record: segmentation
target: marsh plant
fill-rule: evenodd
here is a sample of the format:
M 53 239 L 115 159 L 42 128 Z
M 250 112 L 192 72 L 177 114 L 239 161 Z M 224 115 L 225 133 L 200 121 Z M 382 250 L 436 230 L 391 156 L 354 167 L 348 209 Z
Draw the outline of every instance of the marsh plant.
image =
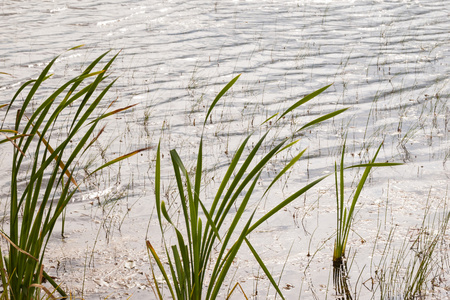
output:
M 352 193 L 351 201 L 349 201 L 349 207 L 347 207 L 347 201 L 345 201 L 344 161 L 345 153 L 345 144 L 344 142 L 339 169 L 336 163 L 335 166 L 335 180 L 337 213 L 336 238 L 334 246 L 333 259 L 333 266 L 336 268 L 340 268 L 345 263 L 346 249 L 349 236 L 352 226 L 356 205 L 360 196 L 367 179 L 373 167 L 383 167 L 401 165 L 398 163 L 375 163 L 376 159 L 383 144 L 380 145 L 377 150 L 370 163 L 351 166 L 346 168 L 359 168 L 363 167 L 365 168 L 356 188 Z
M 94 70 L 108 53 L 106 52 L 93 61 L 81 74 L 62 84 L 47 96 L 37 91 L 53 76 L 49 73 L 57 58 L 53 59 L 44 69 L 38 78 L 25 82 L 7 105 L 5 119 L 14 112 L 14 128 L 1 128 L 4 138 L 0 143 L 7 143 L 13 147 L 11 173 L 9 211 L 9 227 L 0 233 L 10 246 L 5 256 L 0 250 L 0 276 L 3 287 L 0 299 L 39 299 L 42 289 L 50 298 L 57 290 L 63 297 L 67 295 L 45 271 L 43 261 L 49 239 L 57 221 L 62 215 L 67 205 L 87 177 L 96 172 L 135 153 L 128 154 L 105 163 L 79 181 L 77 170 L 82 168 L 77 163 L 100 135 L 95 136 L 94 132 L 101 120 L 131 107 L 130 106 L 107 112 L 101 112 L 99 105 L 105 101 L 105 96 L 115 81 L 105 84 L 106 73 L 117 56 L 117 53 L 98 70 Z M 57 126 L 58 119 L 67 118 L 69 114 L 69 127 L 62 129 Z M 45 278 L 54 286 L 52 292 L 42 285 Z
M 441 252 L 446 247 L 445 238 L 448 227 L 450 213 L 445 205 L 443 212 L 437 213 L 431 219 L 429 208 L 425 209 L 423 222 L 420 227 L 410 231 L 411 233 L 404 236 L 402 243 L 399 247 L 395 247 L 396 232 L 395 228 L 391 230 L 386 244 L 383 250 L 380 261 L 377 263 L 374 276 L 375 290 L 380 295 L 380 299 L 424 299 L 429 295 L 431 290 L 438 287 L 444 282 L 441 277 L 449 263 L 443 261 Z
M 173 172 L 177 185 L 177 190 L 182 212 L 181 222 L 174 221 L 166 203 L 161 198 L 161 161 L 160 146 L 157 151 L 155 189 L 157 215 L 163 238 L 163 247 L 166 257 L 160 257 L 150 241 L 146 241 L 150 255 L 163 277 L 163 282 L 157 280 L 157 273 L 152 263 L 154 291 L 158 299 L 214 299 L 218 297 L 233 261 L 242 245 L 246 244 L 280 296 L 284 299 L 282 292 L 247 236 L 265 221 L 327 177 L 322 177 L 311 182 L 280 202 L 261 217 L 255 218 L 256 209 L 250 209 L 248 204 L 255 195 L 255 188 L 265 167 L 279 153 L 292 147 L 297 141 L 287 143 L 288 138 L 283 138 L 264 149 L 264 143 L 272 127 L 277 126 L 285 116 L 326 90 L 330 86 L 326 86 L 304 97 L 279 115 L 274 115 L 263 123 L 269 127 L 261 126 L 265 131 L 247 154 L 246 149 L 252 134 L 248 135 L 235 151 L 224 176 L 220 179 L 220 185 L 213 195 L 212 199 L 201 199 L 202 179 L 204 175 L 203 156 L 203 132 L 199 142 L 195 172 L 191 176 L 175 149 L 170 151 Z M 271 188 L 304 154 L 305 148 L 288 162 L 270 183 L 264 193 L 264 196 Z M 344 112 L 347 109 L 341 109 L 319 117 L 301 127 L 296 133 Z M 204 125 L 218 101 L 237 80 L 238 75 L 217 95 L 206 113 Z M 172 228 L 176 237 L 176 243 L 172 245 L 165 236 L 165 227 L 168 223 Z
M 333 282 L 336 293 L 339 299 L 351 300 L 357 293 L 353 294 L 350 287 L 346 257 L 347 255 L 347 246 L 349 235 L 351 231 L 355 212 L 355 208 L 367 179 L 373 167 L 383 167 L 401 165 L 398 163 L 375 163 L 376 159 L 383 144 L 379 146 L 371 161 L 367 164 L 354 165 L 349 167 L 344 167 L 345 148 L 345 142 L 342 148 L 341 158 L 339 166 L 335 163 L 335 172 L 336 210 L 336 237 L 334 245 L 333 258 Z M 363 174 L 359 180 L 356 189 L 352 190 L 352 195 L 348 204 L 345 199 L 345 170 L 350 168 L 365 168 Z

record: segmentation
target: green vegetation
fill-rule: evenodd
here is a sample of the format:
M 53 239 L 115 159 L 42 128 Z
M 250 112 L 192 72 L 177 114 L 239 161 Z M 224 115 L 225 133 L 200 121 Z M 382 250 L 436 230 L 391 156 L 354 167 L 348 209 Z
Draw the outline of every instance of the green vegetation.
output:
M 193 171 L 182 160 L 176 149 L 170 150 L 172 173 L 161 176 L 161 141 L 157 147 L 155 177 L 155 206 L 162 238 L 162 256 L 159 252 L 159 241 L 156 237 L 146 241 L 152 275 L 153 291 L 158 299 L 206 299 L 229 298 L 239 285 L 238 282 L 225 293 L 224 286 L 240 249 L 245 244 L 280 297 L 285 300 L 281 288 L 258 253 L 258 246 L 251 243 L 250 233 L 333 173 L 317 178 L 279 201 L 264 213 L 258 211 L 258 204 L 304 155 L 307 149 L 301 149 L 281 166 L 264 191 L 257 191 L 258 183 L 270 164 L 279 164 L 275 156 L 296 146 L 295 136 L 346 111 L 346 108 L 322 115 L 296 129 L 285 130 L 291 134 L 279 137 L 288 115 L 326 90 L 326 86 L 306 96 L 284 111 L 268 118 L 252 133 L 247 135 L 235 150 L 222 178 L 216 179 L 217 189 L 213 191 L 204 180 L 210 167 L 204 165 L 204 133 L 212 112 L 221 99 L 240 77 L 236 76 L 222 89 L 210 105 L 204 119 Z M 8 249 L 0 253 L 0 277 L 3 288 L 0 299 L 32 299 L 53 298 L 57 292 L 64 298 L 70 297 L 46 272 L 43 263 L 48 243 L 57 221 L 61 219 L 64 227 L 64 213 L 66 207 L 75 194 L 91 175 L 111 165 L 147 149 L 140 149 L 95 167 L 93 173 L 86 170 L 97 162 L 91 159 L 88 166 L 81 166 L 80 162 L 105 129 L 96 130 L 102 120 L 135 106 L 133 105 L 109 111 L 112 103 L 104 105 L 106 95 L 116 80 L 105 82 L 109 77 L 107 73 L 118 54 L 99 67 L 101 62 L 110 52 L 106 52 L 90 63 L 82 73 L 61 85 L 44 98 L 41 86 L 51 78 L 50 70 L 57 58 L 48 64 L 37 79 L 28 81 L 22 85 L 8 104 L 0 105 L 0 109 L 6 109 L 6 116 L 14 120 L 14 128 L 0 128 L 0 134 L 5 137 L 0 143 L 13 147 L 8 228 L 0 233 L 8 244 Z M 427 284 L 438 263 L 433 257 L 446 232 L 450 214 L 446 211 L 438 222 L 438 230 L 423 223 L 411 247 L 405 242 L 400 250 L 394 252 L 392 230 L 376 272 L 374 294 L 378 292 L 382 299 L 397 297 L 408 299 L 424 296 Z M 382 144 L 368 163 L 344 167 L 346 148 L 344 143 L 339 166 L 335 163 L 336 213 L 336 237 L 333 254 L 333 281 L 337 295 L 347 299 L 358 294 L 351 289 L 346 261 L 347 257 L 347 245 L 359 197 L 373 167 L 395 166 L 399 163 L 375 163 Z M 365 168 L 347 205 L 345 198 L 344 172 L 351 168 Z M 176 206 L 162 199 L 161 184 L 168 178 L 176 182 Z M 63 117 L 68 124 L 68 128 L 59 128 L 58 123 Z M 42 285 L 45 279 L 52 285 L 53 291 Z M 201 194 L 206 190 L 212 199 L 204 199 Z M 411 259 L 404 263 L 405 252 Z M 147 110 L 144 122 L 150 117 Z
M 427 203 L 427 207 L 424 212 L 423 221 L 419 228 L 415 229 L 412 234 L 408 234 L 402 237 L 396 236 L 395 227 L 391 230 L 388 241 L 383 250 L 380 261 L 377 263 L 374 276 L 376 280 L 377 284 L 375 288 L 379 295 L 379 299 L 391 299 L 401 296 L 405 299 L 421 299 L 426 298 L 428 285 L 437 286 L 442 279 L 442 274 L 446 272 L 445 261 L 440 257 L 447 257 L 438 254 L 447 246 L 445 242 L 445 237 L 448 226 L 450 215 L 447 204 L 444 204 L 443 211 L 431 216 L 430 209 L 431 203 Z M 396 239 L 403 241 L 397 249 L 394 245 Z M 433 206 L 440 206 L 433 202 Z
M 373 158 L 369 164 L 364 164 L 352 166 L 347 168 L 354 168 L 365 167 L 364 173 L 360 179 L 356 189 L 353 193 L 352 200 L 348 209 L 345 205 L 344 186 L 344 167 L 345 143 L 342 150 L 341 160 L 339 170 L 335 163 L 335 181 L 336 193 L 337 215 L 337 221 L 336 240 L 334 245 L 333 262 L 333 266 L 338 269 L 343 263 L 345 256 L 347 243 L 354 215 L 356 205 L 362 190 L 373 166 L 374 167 L 382 167 L 400 165 L 400 163 L 374 163 L 383 144 L 379 146 Z M 339 179 L 337 178 L 339 173 Z
M 280 289 L 246 236 L 276 213 L 328 176 L 322 177 L 303 187 L 280 203 L 256 221 L 253 220 L 256 210 L 246 217 L 247 206 L 262 172 L 267 164 L 276 154 L 289 148 L 298 141 L 285 145 L 288 139 L 284 138 L 269 149 L 266 154 L 260 154 L 263 143 L 270 130 L 270 126 L 255 145 L 250 153 L 243 157 L 244 152 L 251 135 L 246 138 L 237 149 L 232 159 L 209 208 L 200 197 L 203 168 L 203 138 L 200 138 L 195 175 L 192 179 L 175 149 L 170 152 L 182 210 L 183 225 L 177 224 L 172 220 L 165 204 L 161 199 L 160 184 L 160 147 L 157 154 L 155 189 L 157 211 L 161 232 L 164 236 L 164 222 L 168 222 L 174 230 L 177 238 L 177 245 L 164 245 L 165 253 L 169 266 L 169 271 L 167 271 L 151 243 L 147 240 L 147 246 L 159 269 L 163 276 L 171 297 L 175 299 L 217 299 L 225 278 L 236 255 L 241 246 L 245 242 L 280 296 L 284 299 Z M 321 93 L 330 86 L 326 86 L 305 97 L 290 107 L 279 116 L 274 115 L 262 124 L 266 123 L 271 119 L 275 119 L 272 126 L 286 115 Z M 289 161 L 273 180 L 264 193 L 268 192 L 275 182 L 301 158 L 306 148 Z M 297 132 L 331 118 L 347 110 L 342 109 L 317 118 L 300 128 Z M 220 92 L 212 103 L 205 118 L 204 125 L 217 102 L 240 76 L 237 76 Z M 156 294 L 160 299 L 164 299 L 163 291 L 159 286 L 153 271 Z M 237 210 L 232 219 L 230 212 L 235 206 Z M 260 158 L 253 167 L 252 163 L 258 154 Z M 212 250 L 218 248 L 218 255 Z M 229 222 L 225 221 L 226 217 L 231 218 Z M 212 269 L 211 276 L 206 274 Z
M 21 86 L 8 105 L 6 115 L 13 110 L 17 101 L 23 103 L 16 112 L 14 129 L 2 129 L 2 134 L 7 137 L 0 143 L 10 142 L 14 147 L 11 171 L 9 233 L 0 233 L 9 242 L 9 250 L 7 256 L 0 255 L 1 278 L 3 286 L 2 299 L 39 299 L 42 289 L 49 295 L 53 293 L 41 285 L 45 277 L 62 296 L 67 296 L 46 272 L 43 265 L 43 260 L 47 244 L 57 221 L 62 215 L 65 208 L 79 188 L 76 177 L 77 171 L 77 162 L 86 152 L 98 137 L 91 139 L 95 129 L 101 120 L 129 108 L 131 106 L 104 113 L 99 113 L 99 105 L 115 81 L 115 79 L 100 90 L 99 86 L 109 77 L 105 73 L 116 58 L 117 54 L 97 71 L 93 70 L 107 54 L 106 52 L 93 61 L 82 74 L 73 78 L 59 87 L 46 98 L 36 92 L 52 76 L 49 71 L 57 58 L 53 59 L 45 68 L 36 80 L 29 80 Z M 63 131 L 54 125 L 65 114 L 70 114 L 71 126 Z M 89 174 L 96 172 L 136 153 L 131 153 L 105 163 Z M 37 107 L 33 109 L 32 104 L 35 98 L 42 98 Z M 28 89 L 23 101 L 18 99 Z

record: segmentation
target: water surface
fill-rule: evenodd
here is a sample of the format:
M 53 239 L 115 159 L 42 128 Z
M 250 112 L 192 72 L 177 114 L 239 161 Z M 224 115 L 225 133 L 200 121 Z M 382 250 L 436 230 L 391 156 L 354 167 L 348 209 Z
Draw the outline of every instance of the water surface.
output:
M 118 98 L 117 107 L 140 103 L 135 109 L 109 122 L 105 139 L 98 147 L 109 147 L 109 158 L 146 146 L 155 146 L 161 136 L 166 172 L 170 171 L 168 150 L 176 148 L 188 165 L 193 164 L 202 121 L 208 105 L 224 85 L 236 75 L 242 74 L 239 80 L 214 113 L 205 133 L 209 178 L 220 176 L 238 143 L 268 117 L 294 103 L 305 95 L 328 84 L 333 84 L 328 90 L 289 119 L 290 125 L 276 133 L 281 136 L 322 114 L 350 106 L 346 113 L 305 134 L 297 147 L 273 163 L 260 184 L 265 185 L 286 159 L 307 146 L 307 159 L 300 163 L 263 203 L 260 212 L 273 207 L 281 196 L 285 197 L 314 178 L 332 171 L 346 135 L 349 164 L 367 160 L 380 143 L 384 141 L 379 161 L 405 162 L 405 166 L 375 171 L 362 197 L 351 245 L 356 254 L 351 270 L 353 283 L 361 295 L 372 295 L 362 283 L 372 278 L 368 254 L 373 250 L 379 224 L 385 224 L 380 236 L 385 238 L 393 225 L 406 234 L 420 225 L 424 207 L 432 201 L 435 209 L 446 197 L 450 174 L 449 155 L 449 35 L 450 29 L 448 1 L 203 1 L 107 1 L 95 2 L 82 0 L 73 2 L 47 1 L 39 2 L 1 1 L 0 6 L 0 72 L 7 72 L 13 76 L 0 74 L 0 103 L 6 103 L 22 83 L 37 76 L 51 59 L 63 52 L 54 67 L 55 85 L 77 74 L 84 65 L 106 50 L 121 51 L 112 75 L 120 77 L 109 97 Z M 144 242 L 146 236 L 160 236 L 153 213 L 153 176 L 155 151 L 152 150 L 104 173 L 87 187 L 69 207 L 67 238 L 51 240 L 47 266 L 74 291 L 80 292 L 84 280 L 85 298 L 90 299 L 104 298 L 111 293 L 121 299 L 134 292 L 136 300 L 152 293 L 145 275 L 150 273 Z M 288 299 L 321 299 L 334 294 L 330 278 L 335 206 L 331 179 L 310 195 L 292 204 L 251 237 L 270 268 L 278 276 L 287 260 L 280 284 Z M 249 254 L 244 251 L 237 265 L 241 270 L 229 283 L 240 281 L 248 296 L 271 298 L 275 293 L 260 276 L 262 272 Z M 5 159 L 2 163 L 1 195 L 4 203 L 8 195 L 9 162 Z M 439 297 L 448 296 L 444 288 L 438 285 L 435 290 Z M 168 197 L 175 197 L 169 180 L 166 186 Z M 85 43 L 84 48 L 64 53 L 68 48 Z M 84 269 L 85 261 L 95 262 L 95 268 Z M 113 199 L 106 207 L 97 203 Z M 355 174 L 349 174 L 349 188 Z M 95 254 L 91 256 L 95 238 Z

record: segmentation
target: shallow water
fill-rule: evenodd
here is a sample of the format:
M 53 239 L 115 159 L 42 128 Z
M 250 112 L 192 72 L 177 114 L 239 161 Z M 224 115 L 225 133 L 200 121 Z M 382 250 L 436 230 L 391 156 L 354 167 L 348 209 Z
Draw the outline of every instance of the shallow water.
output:
M 81 66 L 108 49 L 122 50 L 111 75 L 120 77 L 110 95 L 112 99 L 118 97 L 117 107 L 139 103 L 135 109 L 109 122 L 107 129 L 109 135 L 99 147 L 109 147 L 110 158 L 147 146 L 155 146 L 161 136 L 166 167 L 169 172 L 169 149 L 176 148 L 187 164 L 192 166 L 206 108 L 225 84 L 238 74 L 243 74 L 216 110 L 206 131 L 207 168 L 212 172 L 210 176 L 220 175 L 237 144 L 262 121 L 309 93 L 328 84 L 334 84 L 288 121 L 291 125 L 277 132 L 281 137 L 323 113 L 350 106 L 347 112 L 305 134 L 297 147 L 287 157 L 306 147 L 308 156 L 262 204 L 260 211 L 271 209 L 279 197 L 288 195 L 310 180 L 333 170 L 334 161 L 338 160 L 340 147 L 347 134 L 347 164 L 363 161 L 384 141 L 379 159 L 407 163 L 400 167 L 376 170 L 363 193 L 351 245 L 356 254 L 350 273 L 351 280 L 363 299 L 372 294 L 362 283 L 373 277 L 370 265 L 375 240 L 385 238 L 394 225 L 401 236 L 421 225 L 426 199 L 434 200 L 432 213 L 442 210 L 436 204 L 445 202 L 450 175 L 449 108 L 449 20 L 448 1 L 205 1 L 111 1 L 95 2 L 83 0 L 71 3 L 52 1 L 36 2 L 4 1 L 0 2 L 0 72 L 7 72 L 13 76 L 0 74 L 0 102 L 5 104 L 23 82 L 38 75 L 51 59 L 76 45 L 87 44 L 84 48 L 64 53 L 54 66 L 55 84 L 79 72 Z M 65 240 L 55 237 L 49 246 L 48 267 L 74 291 L 80 291 L 85 276 L 85 299 L 105 298 L 110 293 L 119 298 L 126 298 L 126 293 L 135 293 L 135 299 L 153 295 L 144 274 L 150 274 L 144 243 L 146 236 L 160 236 L 153 213 L 153 177 L 155 150 L 151 150 L 124 163 L 99 177 L 83 191 L 69 208 Z M 319 299 L 333 295 L 330 264 L 333 244 L 334 212 L 333 183 L 330 179 L 312 194 L 295 202 L 251 238 L 270 268 L 277 276 L 287 261 L 280 285 L 288 298 Z M 238 263 L 241 271 L 230 285 L 239 280 L 248 296 L 258 293 L 260 298 L 273 298 L 274 292 L 265 281 L 257 280 L 262 272 L 248 253 L 243 252 Z M 8 161 L 2 161 L 0 191 L 4 203 L 8 193 Z M 280 156 L 260 184 L 265 185 L 287 156 Z M 434 289 L 438 298 L 448 297 L 445 282 Z M 96 268 L 83 268 L 93 256 Z M 381 223 L 384 230 L 377 235 L 376 229 Z M 106 199 L 111 201 L 105 205 L 96 204 Z M 165 187 L 170 194 L 171 188 L 169 181 Z M 94 245 L 96 254 L 91 256 Z

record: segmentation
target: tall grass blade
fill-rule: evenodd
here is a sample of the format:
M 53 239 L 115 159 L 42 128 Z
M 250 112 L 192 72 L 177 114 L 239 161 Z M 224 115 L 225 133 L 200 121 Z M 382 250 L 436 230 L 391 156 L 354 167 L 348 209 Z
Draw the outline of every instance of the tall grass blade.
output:
M 297 108 L 302 105 L 314 98 L 323 92 L 331 86 L 333 84 L 331 84 L 319 89 L 312 93 L 304 97 L 286 110 L 277 120 L 277 121 L 283 118 L 283 117 Z
M 300 131 L 304 129 L 319 123 L 334 117 L 346 111 L 349 108 L 346 108 L 339 110 L 320 117 L 308 123 L 301 127 L 298 131 Z
M 73 50 L 78 49 L 85 46 L 85 44 L 81 44 L 81 45 L 76 46 L 69 49 L 67 50 L 69 51 Z
M 168 286 L 170 292 L 173 299 L 176 299 L 175 295 L 172 288 L 171 282 L 168 277 L 167 273 L 166 273 L 164 268 L 156 252 L 150 242 L 147 240 L 146 242 L 147 248 L 150 252 L 155 260 L 164 278 L 166 283 Z M 155 280 L 155 285 L 157 285 L 157 283 Z
M 238 79 L 240 77 L 240 73 L 239 75 L 232 79 L 219 93 L 214 100 L 210 106 L 205 118 L 204 122 L 204 126 L 205 125 L 210 114 L 214 108 L 217 103 L 221 98 L 234 84 Z
M 247 230 L 250 225 L 254 215 L 254 212 L 250 217 L 248 221 L 240 234 L 237 240 L 228 253 L 223 261 L 224 261 L 220 268 L 220 273 L 217 278 L 214 282 L 213 286 L 214 288 L 210 296 L 206 298 L 211 299 L 216 299 L 224 281 L 233 261 L 236 256 L 239 249 L 246 235 Z
M 330 175 L 326 175 L 310 183 L 293 194 L 284 200 L 279 204 L 254 223 L 249 229 L 247 233 L 248 234 L 252 232 L 254 230 L 264 222 L 287 205 L 293 201 L 313 187 L 320 182 L 329 176 Z
M 271 122 L 269 121 L 276 117 L 279 113 L 277 113 L 268 118 L 263 122 L 260 124 L 262 125 L 266 123 Z
M 285 299 L 278 285 L 275 281 L 273 277 L 256 251 L 248 240 L 249 239 L 245 238 L 245 243 L 246 241 L 247 245 L 251 251 L 255 258 L 266 275 L 274 288 L 275 288 L 277 292 L 281 297 L 283 299 Z
M 280 171 L 277 175 L 272 181 L 264 193 L 263 196 L 264 197 L 265 195 L 270 189 L 279 179 L 279 178 L 289 170 L 303 155 L 306 150 L 305 148 L 303 151 L 302 151 L 296 156 L 284 167 L 282 171 Z M 291 146 L 291 143 L 290 145 L 287 146 Z
M 100 170 L 105 168 L 111 165 L 121 161 L 129 158 L 141 152 L 151 149 L 153 147 L 147 147 L 145 148 L 139 149 L 131 152 L 129 153 L 116 158 L 104 164 L 89 174 L 91 175 L 99 171 Z

